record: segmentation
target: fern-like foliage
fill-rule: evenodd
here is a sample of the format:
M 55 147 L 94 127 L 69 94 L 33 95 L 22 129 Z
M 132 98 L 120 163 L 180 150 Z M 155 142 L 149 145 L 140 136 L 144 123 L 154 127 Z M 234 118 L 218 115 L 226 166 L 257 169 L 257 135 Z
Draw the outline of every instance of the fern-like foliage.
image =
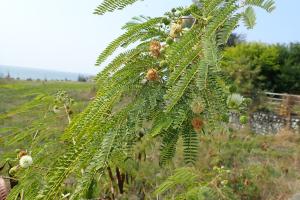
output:
M 199 178 L 193 170 L 192 168 L 182 168 L 175 170 L 175 173 L 171 176 L 166 179 L 156 190 L 155 193 L 157 194 L 164 195 L 164 199 L 188 200 L 199 200 L 212 199 L 212 200 L 216 199 L 220 199 L 216 191 L 209 187 L 205 186 L 205 184 L 201 185 L 198 181 L 199 181 Z M 172 193 L 171 191 L 177 191 L 176 193 Z
M 194 185 L 197 179 L 197 176 L 193 172 L 191 168 L 182 168 L 175 170 L 175 171 L 174 175 L 171 176 L 163 183 L 156 189 L 155 193 L 163 193 L 171 189 L 180 185 L 187 187 L 192 186 Z
M 104 0 L 95 10 L 94 14 L 102 15 L 107 12 L 112 12 L 118 9 L 120 10 L 131 4 L 132 4 L 138 1 L 139 0 Z
M 161 20 L 161 18 L 154 18 L 142 23 L 132 25 L 128 27 L 126 32 L 115 40 L 110 44 L 109 44 L 105 50 L 101 53 L 96 62 L 96 65 L 100 65 L 103 62 L 119 47 L 133 43 L 137 41 L 142 40 L 150 36 L 147 34 L 153 34 L 150 30 L 155 27 L 152 26 L 157 26 L 157 25 Z
M 175 170 L 173 175 L 170 176 L 155 190 L 155 194 L 161 195 L 165 199 L 188 200 L 207 200 L 205 199 L 215 200 L 237 199 L 232 189 L 227 186 L 227 179 L 229 175 L 229 171 L 222 168 L 214 167 L 211 171 L 211 176 L 207 177 L 200 177 L 197 173 L 196 169 L 191 167 L 184 167 Z
M 152 18 L 144 17 L 138 18 L 124 26 L 125 33 L 112 42 L 100 55 L 97 60 L 97 65 L 101 64 L 118 49 L 125 50 L 112 60 L 97 77 L 99 88 L 97 95 L 90 104 L 78 117 L 74 118 L 62 137 L 68 147 L 48 171 L 38 195 L 39 199 L 57 199 L 61 197 L 64 180 L 73 175 L 77 180 L 76 189 L 72 191 L 71 199 L 84 199 L 90 188 L 94 179 L 106 176 L 106 169 L 113 166 L 134 158 L 133 148 L 146 138 L 162 138 L 160 164 L 163 165 L 169 162 L 175 154 L 178 140 L 181 136 L 183 143 L 183 149 L 186 163 L 192 163 L 196 162 L 199 143 L 199 135 L 203 132 L 211 133 L 223 124 L 221 116 L 228 112 L 226 101 L 229 94 L 226 85 L 226 80 L 220 67 L 222 56 L 220 45 L 224 45 L 232 32 L 242 18 L 250 28 L 254 25 L 253 14 L 251 6 L 259 6 L 271 12 L 273 5 L 270 0 L 266 1 L 212 0 L 201 0 L 186 8 L 179 8 L 177 12 L 167 12 L 164 17 Z M 179 171 L 157 190 L 160 194 L 179 184 L 192 188 L 181 199 L 198 199 L 191 196 L 204 196 L 210 193 L 210 189 L 195 183 L 196 177 L 188 168 Z M 97 15 L 123 8 L 137 0 L 105 0 L 96 10 Z M 191 102 L 196 100 L 198 107 L 194 108 Z M 187 12 L 192 19 L 192 24 L 187 19 Z
M 160 164 L 163 165 L 165 164 L 173 158 L 175 154 L 177 142 L 179 138 L 179 134 L 178 130 L 169 130 L 174 132 L 169 133 L 165 133 L 163 138 L 162 140 L 161 151 L 160 160 Z
M 245 3 L 245 5 L 251 5 L 262 8 L 263 9 L 267 11 L 268 12 L 272 12 L 275 8 L 275 1 L 273 0 L 247 0 L 243 3 Z
M 255 25 L 256 21 L 256 18 L 254 10 L 252 7 L 248 7 L 245 11 L 243 15 L 243 20 L 245 25 L 248 29 L 252 29 Z

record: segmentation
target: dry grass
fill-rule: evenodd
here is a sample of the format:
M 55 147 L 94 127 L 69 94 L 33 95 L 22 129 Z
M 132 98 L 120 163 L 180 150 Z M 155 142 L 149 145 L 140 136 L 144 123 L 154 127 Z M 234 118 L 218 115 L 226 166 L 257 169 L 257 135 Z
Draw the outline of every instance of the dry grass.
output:
M 202 136 L 200 139 L 201 143 L 199 156 L 199 160 L 196 167 L 203 176 L 205 171 L 209 170 L 214 166 L 218 166 L 223 165 L 232 170 L 233 174 L 232 184 L 241 184 L 242 189 L 240 189 L 236 192 L 247 195 L 247 190 L 257 187 L 258 196 L 246 199 L 279 200 L 287 200 L 300 191 L 300 135 L 287 130 L 282 130 L 276 135 L 271 135 L 265 136 L 252 134 L 248 129 L 244 129 L 231 135 L 225 134 L 218 134 L 211 136 Z

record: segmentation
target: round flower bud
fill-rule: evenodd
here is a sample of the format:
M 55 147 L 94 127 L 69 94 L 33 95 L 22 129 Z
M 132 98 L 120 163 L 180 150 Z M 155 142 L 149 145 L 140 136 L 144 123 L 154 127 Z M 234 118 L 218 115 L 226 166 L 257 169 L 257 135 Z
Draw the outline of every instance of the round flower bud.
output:
M 158 74 L 157 70 L 153 69 L 149 69 L 146 76 L 146 79 L 150 81 L 154 81 L 158 79 Z
M 166 44 L 171 45 L 174 41 L 172 37 L 168 37 L 166 40 Z
M 143 84 L 143 85 L 147 83 L 148 80 L 145 78 L 141 80 L 141 84 Z
M 160 65 L 161 68 L 164 68 L 168 66 L 168 62 L 166 60 L 162 60 L 159 65 Z
M 241 124 L 247 124 L 248 122 L 248 117 L 244 115 L 240 116 L 239 120 Z
M 251 105 L 252 103 L 252 99 L 250 98 L 245 98 L 244 101 L 247 106 Z
M 227 185 L 228 184 L 228 180 L 222 180 L 221 183 L 223 185 Z
M 22 150 L 19 149 L 15 149 L 15 153 L 19 154 L 18 153 Z
M 21 156 L 19 163 L 19 164 L 22 168 L 26 168 L 25 169 L 29 167 L 33 164 L 33 160 L 31 156 L 27 155 L 26 155 L 22 157 Z
M 9 175 L 13 177 L 15 176 L 19 169 L 19 167 L 17 166 L 12 167 L 9 171 Z
M 195 131 L 198 132 L 201 130 L 204 124 L 203 120 L 201 119 L 202 118 L 196 117 L 192 119 L 192 125 Z
M 58 112 L 59 114 L 60 110 L 58 106 L 56 104 L 53 108 L 53 112 L 57 114 Z
M 170 20 L 167 18 L 163 18 L 162 21 L 163 24 L 168 25 L 170 24 Z

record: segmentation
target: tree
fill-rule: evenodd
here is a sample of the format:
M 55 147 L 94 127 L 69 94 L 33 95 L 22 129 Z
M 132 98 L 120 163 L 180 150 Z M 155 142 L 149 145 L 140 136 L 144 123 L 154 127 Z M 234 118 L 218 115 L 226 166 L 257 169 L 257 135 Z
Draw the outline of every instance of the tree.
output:
M 229 38 L 227 42 L 227 45 L 225 45 L 229 47 L 236 46 L 241 43 L 245 42 L 245 36 L 240 34 L 234 33 L 232 33 Z
M 246 26 L 250 28 L 255 24 L 255 18 L 252 6 L 262 7 L 268 11 L 272 11 L 274 7 L 273 1 L 265 1 L 247 0 L 242 2 L 237 0 L 202 0 L 186 8 L 178 8 L 166 13 L 163 17 L 151 18 L 140 16 L 124 26 L 125 33 L 112 42 L 100 55 L 97 60 L 97 65 L 101 64 L 119 48 L 125 48 L 123 52 L 113 59 L 97 77 L 99 88 L 98 93 L 94 100 L 78 118 L 74 119 L 62 138 L 68 146 L 67 150 L 54 162 L 42 183 L 34 185 L 28 189 L 26 195 L 31 197 L 39 193 L 38 198 L 43 199 L 55 199 L 62 195 L 62 184 L 67 177 L 74 175 L 78 182 L 76 188 L 71 194 L 71 199 L 80 199 L 86 197 L 95 177 L 103 177 L 107 171 L 110 177 L 110 169 L 116 169 L 119 193 L 123 193 L 122 186 L 126 171 L 126 163 L 135 157 L 133 150 L 138 143 L 151 141 L 155 138 L 161 138 L 161 149 L 160 162 L 162 166 L 173 158 L 179 138 L 183 140 L 184 155 L 186 164 L 193 164 L 197 158 L 198 136 L 203 132 L 210 132 L 223 127 L 222 117 L 228 113 L 227 98 L 229 94 L 220 64 L 221 57 L 219 47 L 227 43 L 228 38 L 242 18 Z M 96 15 L 122 8 L 138 0 L 106 0 L 95 10 Z M 14 194 L 26 187 L 26 180 L 14 188 Z M 135 44 L 132 49 L 127 48 L 131 44 Z M 187 19 L 190 14 L 192 18 Z
M 300 44 L 298 43 L 292 43 L 288 45 L 277 45 L 277 46 L 279 50 L 279 61 L 280 65 L 279 70 L 278 80 L 276 84 L 275 91 L 299 94 L 300 92 L 300 85 L 299 81 L 300 73 Z
M 245 93 L 250 93 L 254 91 L 263 90 L 273 90 L 276 84 L 278 78 L 279 66 L 279 51 L 276 45 L 270 45 L 259 43 L 243 43 L 234 47 L 230 47 L 225 50 L 224 55 L 224 59 L 222 65 L 224 69 L 238 87 L 240 92 Z
M 87 82 L 88 78 L 82 75 L 79 75 L 77 79 L 78 82 Z
M 280 44 L 275 45 L 251 42 L 253 43 L 242 43 L 225 49 L 224 56 L 222 63 L 223 68 L 231 78 L 234 83 L 238 86 L 240 92 L 245 93 L 255 93 L 261 90 L 271 91 L 283 93 L 283 92 L 290 93 L 299 93 L 300 89 L 298 79 L 300 71 L 299 65 L 300 67 L 299 57 L 300 53 L 299 48 L 300 44 L 296 43 L 292 43 L 288 45 Z

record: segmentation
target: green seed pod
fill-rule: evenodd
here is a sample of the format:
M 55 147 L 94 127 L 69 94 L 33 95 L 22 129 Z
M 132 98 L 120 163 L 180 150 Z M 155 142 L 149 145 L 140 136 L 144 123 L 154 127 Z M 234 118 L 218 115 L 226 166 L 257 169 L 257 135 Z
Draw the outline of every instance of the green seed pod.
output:
M 239 120 L 241 124 L 247 124 L 248 122 L 248 117 L 244 115 L 240 116 Z

